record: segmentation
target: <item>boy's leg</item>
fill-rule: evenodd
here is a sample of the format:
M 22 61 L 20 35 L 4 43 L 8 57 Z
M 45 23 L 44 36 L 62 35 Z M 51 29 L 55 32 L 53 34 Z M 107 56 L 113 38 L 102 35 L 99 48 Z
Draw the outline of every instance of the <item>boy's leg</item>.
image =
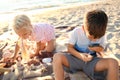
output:
M 56 53 L 53 58 L 53 70 L 55 74 L 55 80 L 64 80 L 64 74 L 63 65 L 66 65 L 64 66 L 69 67 L 69 64 L 67 58 L 61 53 Z
M 95 67 L 95 71 L 102 71 L 107 70 L 107 80 L 119 80 L 119 75 L 118 77 L 119 72 L 119 68 L 118 63 L 115 59 L 109 58 L 104 58 L 106 59 L 102 59 L 97 62 Z

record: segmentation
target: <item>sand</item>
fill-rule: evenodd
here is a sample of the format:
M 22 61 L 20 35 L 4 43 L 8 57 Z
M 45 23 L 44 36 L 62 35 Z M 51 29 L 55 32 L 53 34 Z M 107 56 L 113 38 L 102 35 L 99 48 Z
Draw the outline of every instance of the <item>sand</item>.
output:
M 115 1 L 109 0 L 101 0 L 103 1 L 81 5 L 80 4 L 68 6 L 63 8 L 58 8 L 53 10 L 49 10 L 41 13 L 42 12 L 35 12 L 28 14 L 30 13 L 27 13 L 33 23 L 40 22 L 44 22 L 52 24 L 54 26 L 55 26 L 56 37 L 56 41 L 58 46 L 56 47 L 58 52 L 61 51 L 66 51 L 66 47 L 65 45 L 67 42 L 70 31 L 76 27 L 78 27 L 82 26 L 83 22 L 83 18 L 85 13 L 90 10 L 96 9 L 100 9 L 105 11 L 108 16 L 108 25 L 106 33 L 107 35 L 107 39 L 109 44 L 108 47 L 115 56 L 114 57 L 117 57 L 118 62 L 120 58 L 120 8 L 119 3 L 120 5 L 120 0 L 113 0 Z M 0 22 L 0 32 L 1 36 L 7 33 L 5 32 L 9 32 L 10 29 L 9 24 L 9 20 L 4 21 L 6 20 Z M 9 38 L 7 35 L 7 41 L 10 41 L 11 39 L 10 35 Z M 2 37 L 0 37 L 0 40 L 4 38 Z M 12 40 L 11 42 L 13 42 Z M 113 57 L 113 55 L 111 56 Z
M 116 54 L 117 53 L 119 53 L 120 43 L 119 45 L 120 41 L 120 31 L 119 33 L 120 27 L 120 5 L 119 7 L 120 1 L 118 0 L 113 0 L 115 1 L 109 0 L 101 0 L 103 1 L 99 1 L 94 3 L 85 4 L 83 5 L 79 4 L 71 6 L 63 7 L 65 8 L 60 8 L 52 10 L 49 10 L 44 13 L 43 11 L 43 13 L 39 12 L 39 11 L 35 13 L 33 11 L 33 14 L 29 14 L 29 16 L 34 24 L 34 22 L 46 22 L 52 24 L 56 29 L 55 28 L 57 39 L 57 43 L 63 44 L 67 42 L 64 41 L 66 41 L 68 36 L 65 35 L 69 35 L 69 33 L 72 29 L 76 27 L 80 27 L 83 23 L 83 18 L 85 13 L 90 10 L 96 9 L 100 9 L 105 11 L 108 16 L 108 25 L 106 33 L 107 35 L 107 39 L 109 44 L 108 46 L 112 52 Z M 5 26 L 4 28 L 4 32 L 6 30 Z

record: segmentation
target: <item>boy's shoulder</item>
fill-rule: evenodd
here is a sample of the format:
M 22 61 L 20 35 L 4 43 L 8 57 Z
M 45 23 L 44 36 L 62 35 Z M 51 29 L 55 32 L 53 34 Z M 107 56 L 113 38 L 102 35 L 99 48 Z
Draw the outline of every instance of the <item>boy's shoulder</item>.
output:
M 83 32 L 83 28 L 81 27 L 77 27 L 75 28 L 74 28 L 73 32 L 78 32 L 76 33 L 80 32 Z

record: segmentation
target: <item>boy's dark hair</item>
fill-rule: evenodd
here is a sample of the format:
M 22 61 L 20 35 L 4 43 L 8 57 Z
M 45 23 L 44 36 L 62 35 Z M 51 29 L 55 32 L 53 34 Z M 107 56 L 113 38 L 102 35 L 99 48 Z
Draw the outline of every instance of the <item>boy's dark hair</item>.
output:
M 90 35 L 94 36 L 94 38 L 98 38 L 102 37 L 105 33 L 107 25 L 108 19 L 108 18 L 105 12 L 101 10 L 95 10 L 88 12 L 86 15 L 85 20 L 85 24 L 88 30 Z

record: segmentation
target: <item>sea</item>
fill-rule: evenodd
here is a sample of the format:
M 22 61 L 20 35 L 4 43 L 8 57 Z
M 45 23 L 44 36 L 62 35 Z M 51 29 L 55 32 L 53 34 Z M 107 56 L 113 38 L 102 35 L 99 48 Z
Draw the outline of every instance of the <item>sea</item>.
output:
M 80 3 L 81 5 L 84 4 L 92 2 L 98 1 L 100 0 L 2 0 L 0 3 L 0 21 L 6 19 L 6 18 L 10 18 L 11 15 L 19 13 L 24 13 L 22 12 L 27 13 L 27 12 L 29 13 L 31 11 L 37 11 L 39 10 L 44 11 L 49 9 L 53 9 L 61 7 L 69 6 L 74 5 Z

